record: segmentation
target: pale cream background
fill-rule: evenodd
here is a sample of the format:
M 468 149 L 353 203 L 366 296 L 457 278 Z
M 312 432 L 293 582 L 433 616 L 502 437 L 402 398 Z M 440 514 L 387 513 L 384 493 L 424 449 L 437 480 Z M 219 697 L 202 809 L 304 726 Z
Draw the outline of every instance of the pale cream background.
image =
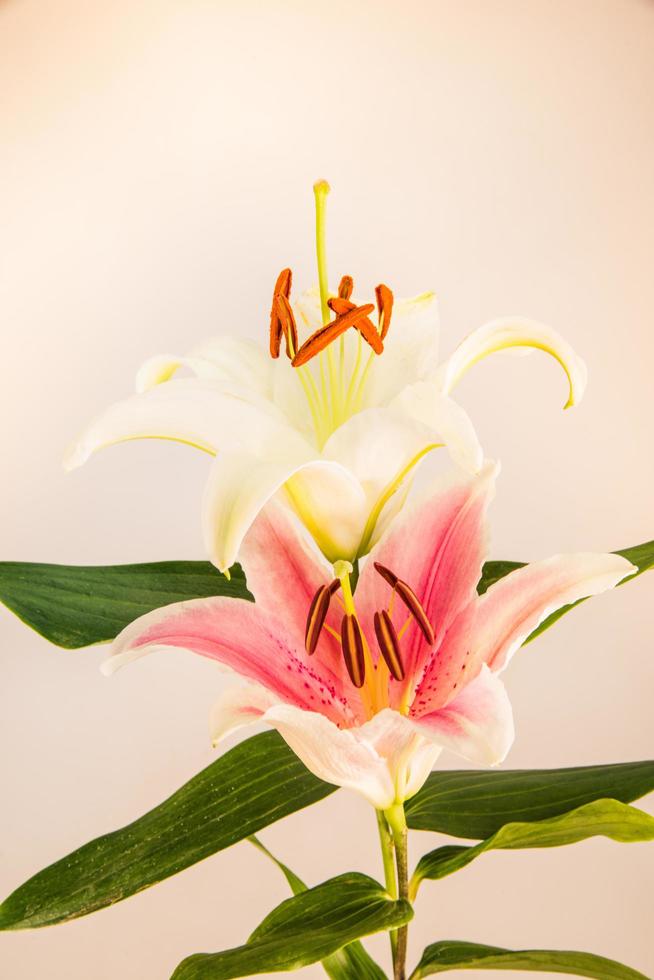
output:
M 322 174 L 331 180 L 329 245 L 334 276 L 352 272 L 366 289 L 383 278 L 401 295 L 436 287 L 440 295 L 445 353 L 470 329 L 496 315 L 519 312 L 548 321 L 564 332 L 589 362 L 591 387 L 581 408 L 563 414 L 564 378 L 546 358 L 498 358 L 477 368 L 459 389 L 489 452 L 504 462 L 493 518 L 494 556 L 529 559 L 568 549 L 612 549 L 652 537 L 653 183 L 654 5 L 640 0 L 476 0 L 402 3 L 198 0 L 6 0 L 0 6 L 2 420 L 1 553 L 7 559 L 92 563 L 202 557 L 197 507 L 207 462 L 192 450 L 154 443 L 116 447 L 69 477 L 59 467 L 64 447 L 85 419 L 129 390 L 138 364 L 154 351 L 179 351 L 219 330 L 265 339 L 270 291 L 277 270 L 290 263 L 300 284 L 313 281 L 310 182 Z M 2 611 L 2 892 L 91 837 L 119 826 L 158 802 L 214 757 L 207 740 L 207 711 L 224 681 L 209 663 L 185 656 L 156 656 L 107 681 L 98 671 L 103 652 L 59 652 Z M 652 974 L 652 848 L 592 841 L 567 850 L 490 855 L 455 877 L 425 887 L 411 940 L 412 957 L 439 936 L 519 946 L 577 947 L 616 956 Z M 519 732 L 509 766 L 550 766 L 641 758 L 652 753 L 652 580 L 647 579 L 584 606 L 516 659 L 508 677 Z M 64 927 L 1 937 L 0 974 L 8 980 L 164 980 L 184 954 L 235 945 L 287 891 L 275 870 L 244 843 L 110 910 Z M 312 883 L 353 867 L 380 875 L 372 813 L 356 798 L 341 794 L 264 832 L 262 838 Z M 433 841 L 415 836 L 413 856 Z

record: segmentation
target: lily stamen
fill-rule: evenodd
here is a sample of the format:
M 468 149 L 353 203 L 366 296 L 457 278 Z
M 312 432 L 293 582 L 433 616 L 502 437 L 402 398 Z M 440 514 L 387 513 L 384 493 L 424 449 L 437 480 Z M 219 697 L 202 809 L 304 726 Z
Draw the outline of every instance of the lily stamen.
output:
M 298 337 L 294 314 L 291 306 L 288 297 L 282 293 L 276 297 L 277 307 L 282 330 L 284 335 L 286 347 L 286 353 L 290 360 L 293 358 L 298 348 Z
M 317 330 L 300 348 L 292 361 L 293 367 L 300 367 L 327 347 L 350 327 L 355 326 L 362 316 L 366 316 L 375 309 L 373 304 L 366 304 L 360 307 L 356 307 Z
M 338 297 L 349 301 L 353 290 L 353 277 L 346 275 L 341 278 L 338 290 Z
M 380 355 L 383 351 L 383 344 L 376 328 L 368 316 L 362 315 L 353 325 L 359 332 L 376 354 Z M 356 308 L 354 303 L 346 299 L 339 297 L 333 297 L 328 300 L 328 304 L 331 310 L 339 316 L 345 315 Z
M 353 685 L 358 688 L 362 688 L 365 680 L 365 666 L 364 643 L 360 626 L 355 614 L 346 613 L 343 618 L 341 626 L 341 639 L 344 659 L 348 673 Z
M 378 562 L 374 562 L 375 569 L 391 587 L 407 608 L 413 617 L 428 644 L 432 646 L 435 640 L 434 630 L 420 601 L 410 586 L 389 569 Z
M 335 579 L 328 585 L 324 585 L 319 588 L 312 599 L 307 617 L 305 636 L 305 648 L 310 655 L 315 653 L 330 605 L 331 597 L 341 586 L 339 579 Z
M 382 341 L 384 340 L 389 330 L 394 299 L 392 291 L 384 284 L 379 284 L 375 290 L 378 310 L 380 331 Z
M 280 273 L 275 284 L 270 319 L 270 354 L 272 358 L 276 359 L 280 356 L 281 340 L 283 331 L 282 322 L 280 318 L 277 300 L 279 296 L 284 296 L 288 299 L 291 290 L 292 280 L 292 273 L 290 268 L 285 268 Z
M 402 681 L 405 675 L 405 671 L 401 655 L 399 639 L 391 618 L 385 609 L 374 613 L 374 628 L 380 651 L 392 677 L 397 681 Z

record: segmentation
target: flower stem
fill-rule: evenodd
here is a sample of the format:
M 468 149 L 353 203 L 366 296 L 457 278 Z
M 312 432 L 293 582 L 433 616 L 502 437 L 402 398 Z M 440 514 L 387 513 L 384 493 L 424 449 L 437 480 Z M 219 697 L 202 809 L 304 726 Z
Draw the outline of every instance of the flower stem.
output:
M 393 838 L 383 811 L 377 809 L 376 813 L 381 847 L 386 890 L 393 900 L 398 898 L 397 883 L 394 861 L 394 851 Z M 393 929 L 389 934 L 393 963 L 395 963 L 397 934 Z
M 397 874 L 397 898 L 409 901 L 407 829 L 403 804 L 399 803 L 385 811 L 384 816 L 393 837 Z M 406 964 L 408 933 L 408 925 L 404 925 L 395 931 L 393 963 L 394 971 L 394 980 L 406 980 Z

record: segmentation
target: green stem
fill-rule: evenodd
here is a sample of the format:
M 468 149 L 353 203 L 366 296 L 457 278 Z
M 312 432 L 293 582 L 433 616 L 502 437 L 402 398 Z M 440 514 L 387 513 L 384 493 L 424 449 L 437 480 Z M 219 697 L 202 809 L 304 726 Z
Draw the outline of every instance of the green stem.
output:
M 384 815 L 383 811 L 379 810 L 376 811 L 381 847 L 386 889 L 388 893 L 393 899 L 397 899 L 397 885 L 395 873 L 393 850 L 393 839 Z
M 385 884 L 388 893 L 393 899 L 397 899 L 397 883 L 395 871 L 393 838 L 383 812 L 377 809 L 376 813 L 381 847 L 384 872 Z M 395 965 L 397 937 L 397 931 L 392 929 L 389 933 L 393 962 Z
M 395 852 L 397 875 L 397 890 L 398 898 L 409 901 L 408 866 L 407 828 L 403 804 L 397 804 L 385 811 L 384 816 L 392 833 Z M 394 970 L 394 980 L 406 980 L 406 963 L 408 936 L 408 925 L 404 925 L 396 931 L 393 962 Z

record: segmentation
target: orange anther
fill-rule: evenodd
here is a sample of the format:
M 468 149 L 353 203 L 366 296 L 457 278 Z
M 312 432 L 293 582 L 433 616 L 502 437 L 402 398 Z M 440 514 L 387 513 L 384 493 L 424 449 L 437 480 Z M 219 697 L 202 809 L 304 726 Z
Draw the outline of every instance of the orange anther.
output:
M 279 357 L 283 330 L 277 307 L 277 297 L 281 295 L 290 296 L 292 277 L 292 273 L 289 267 L 282 270 L 278 277 L 274 288 L 272 305 L 270 317 L 270 355 L 275 359 Z
M 376 354 L 381 354 L 383 351 L 383 344 L 376 328 L 368 316 L 363 316 L 353 325 L 373 349 Z M 342 315 L 349 312 L 355 308 L 355 304 L 348 300 L 338 297 L 333 297 L 328 300 L 329 307 L 338 315 Z
M 288 298 L 284 293 L 280 293 L 276 298 L 276 305 L 281 328 L 284 335 L 286 347 L 286 354 L 290 359 L 294 356 L 298 346 L 298 338 L 294 314 Z
M 352 326 L 356 326 L 361 317 L 367 317 L 374 309 L 374 304 L 367 304 L 360 307 L 355 307 L 324 326 L 311 335 L 300 348 L 293 359 L 292 363 L 295 368 L 301 366 L 324 349 L 334 340 Z
M 341 278 L 338 290 L 338 296 L 343 299 L 349 300 L 352 294 L 353 288 L 353 280 L 351 276 L 346 275 Z
M 394 299 L 392 291 L 385 284 L 380 284 L 375 288 L 382 340 L 386 337 L 390 325 Z

